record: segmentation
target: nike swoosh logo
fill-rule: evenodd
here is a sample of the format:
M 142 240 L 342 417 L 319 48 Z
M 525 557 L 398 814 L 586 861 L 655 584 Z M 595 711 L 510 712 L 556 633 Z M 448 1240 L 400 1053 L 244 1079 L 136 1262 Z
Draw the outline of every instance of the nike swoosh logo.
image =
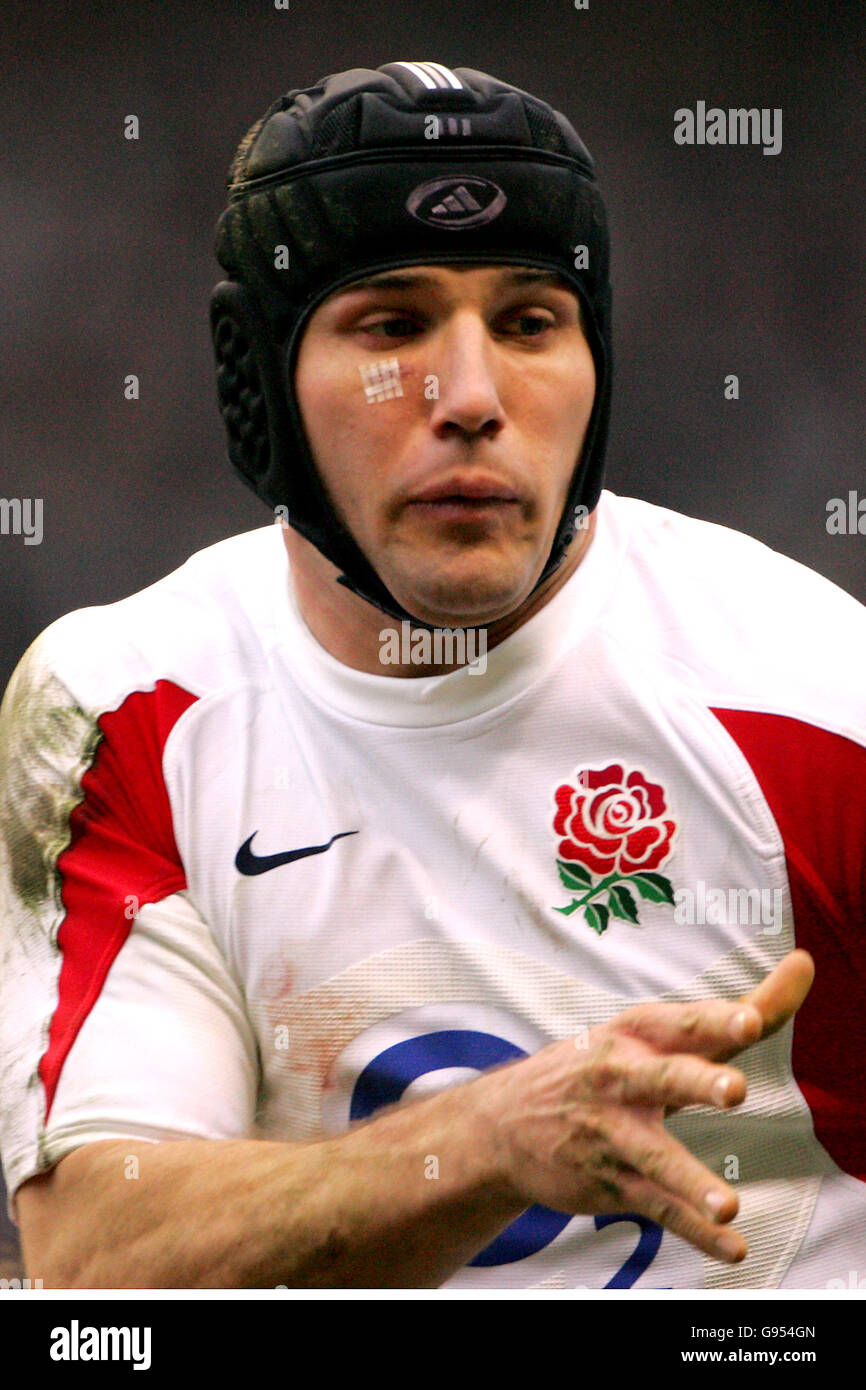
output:
M 340 832 L 336 834 L 325 844 L 301 848 L 264 856 L 256 856 L 249 847 L 258 832 L 256 830 L 238 850 L 235 861 L 235 866 L 240 873 L 247 876 L 257 875 L 306 857 L 326 852 L 337 839 L 359 833 L 358 831 Z

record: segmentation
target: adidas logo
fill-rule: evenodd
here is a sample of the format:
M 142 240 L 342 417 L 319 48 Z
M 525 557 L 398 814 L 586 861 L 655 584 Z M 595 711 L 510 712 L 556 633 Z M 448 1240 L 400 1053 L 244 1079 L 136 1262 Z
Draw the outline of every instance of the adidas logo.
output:
M 454 192 L 450 194 L 442 201 L 433 207 L 429 212 L 434 216 L 451 212 L 460 212 L 464 210 L 479 211 L 482 207 L 462 183 Z
M 491 221 L 503 210 L 507 201 L 504 191 L 489 179 L 473 175 L 463 175 L 434 179 L 417 186 L 406 201 L 407 212 L 426 224 L 447 229 L 458 229 Z

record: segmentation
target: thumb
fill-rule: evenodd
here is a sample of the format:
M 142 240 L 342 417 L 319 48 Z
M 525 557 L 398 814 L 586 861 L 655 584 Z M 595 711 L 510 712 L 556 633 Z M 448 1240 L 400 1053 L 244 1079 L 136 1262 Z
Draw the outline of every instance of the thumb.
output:
M 762 1028 L 759 1037 L 768 1037 L 780 1029 L 799 1009 L 807 996 L 814 980 L 815 968 L 813 958 L 804 950 L 798 949 L 789 953 L 761 982 L 756 988 L 741 997 L 740 1002 L 755 1007 L 762 1018 Z

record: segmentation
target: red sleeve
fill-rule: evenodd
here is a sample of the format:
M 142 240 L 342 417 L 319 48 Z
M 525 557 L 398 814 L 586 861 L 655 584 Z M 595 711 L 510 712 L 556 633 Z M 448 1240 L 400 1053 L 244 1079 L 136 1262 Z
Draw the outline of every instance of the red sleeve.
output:
M 712 710 L 749 761 L 784 842 L 793 909 L 796 945 L 809 951 L 816 963 L 816 980 L 794 1023 L 792 1064 L 795 1078 L 812 1112 L 817 1138 L 844 1171 L 866 1181 L 866 827 L 866 748 L 854 740 L 789 717 L 742 710 Z
M 116 710 L 104 714 L 98 721 L 99 736 L 91 765 L 82 778 L 83 799 L 70 814 L 70 842 L 57 861 L 64 915 L 57 939 L 62 956 L 57 1005 L 51 1020 L 48 1047 L 39 1064 L 39 1074 L 45 1088 L 47 1120 L 63 1064 L 87 1015 L 98 997 L 111 966 L 126 939 L 139 906 L 160 900 L 186 887 L 186 877 L 175 840 L 170 803 L 163 776 L 162 755 L 170 731 L 196 697 L 169 681 L 158 681 L 153 690 L 131 693 Z

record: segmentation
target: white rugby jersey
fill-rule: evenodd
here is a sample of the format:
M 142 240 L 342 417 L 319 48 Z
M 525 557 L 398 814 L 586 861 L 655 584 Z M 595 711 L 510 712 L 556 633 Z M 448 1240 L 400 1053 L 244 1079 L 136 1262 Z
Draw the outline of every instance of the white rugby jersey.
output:
M 576 573 L 541 611 L 488 655 L 486 669 L 407 679 L 350 670 L 318 645 L 298 613 L 280 527 L 267 526 L 207 548 L 155 585 L 112 605 L 75 611 L 51 625 L 23 656 L 0 715 L 0 1065 L 3 1163 L 10 1191 L 80 1144 L 103 1138 L 263 1137 L 301 1140 L 338 1133 L 384 1104 L 422 1094 L 606 1021 L 637 1001 L 733 997 L 752 988 L 796 943 L 816 957 L 817 983 L 795 1021 L 739 1058 L 750 1082 L 746 1103 L 730 1113 L 695 1106 L 669 1119 L 669 1128 L 738 1191 L 750 1256 L 736 1268 L 712 1260 L 645 1218 L 565 1215 L 533 1206 L 447 1283 L 454 1288 L 847 1288 L 866 1273 L 866 608 L 823 578 L 740 533 L 605 491 L 594 539 Z

